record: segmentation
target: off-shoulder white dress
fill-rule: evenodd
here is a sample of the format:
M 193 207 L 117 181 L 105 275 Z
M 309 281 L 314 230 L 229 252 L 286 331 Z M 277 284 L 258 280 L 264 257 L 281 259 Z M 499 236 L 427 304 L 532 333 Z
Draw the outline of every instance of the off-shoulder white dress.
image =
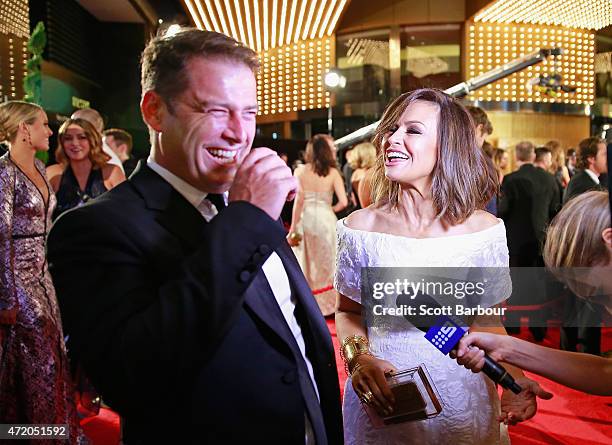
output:
M 445 405 L 441 414 L 429 420 L 410 422 L 378 429 L 373 428 L 352 387 L 350 379 L 346 382 L 343 404 L 345 439 L 346 445 L 363 444 L 423 444 L 484 445 L 509 443 L 506 429 L 495 419 L 500 411 L 499 398 L 494 384 L 482 373 L 474 374 L 442 354 L 424 338 L 424 333 L 405 322 L 388 328 L 368 328 L 368 336 L 373 354 L 392 363 L 400 370 L 425 364 Z M 338 292 L 357 302 L 361 302 L 360 280 L 362 267 L 494 267 L 507 268 L 509 261 L 505 228 L 501 219 L 496 225 L 482 231 L 469 234 L 444 237 L 419 239 L 376 232 L 361 231 L 347 227 L 341 219 L 337 225 L 338 248 L 334 286 Z M 494 304 L 508 298 L 512 287 L 505 285 Z

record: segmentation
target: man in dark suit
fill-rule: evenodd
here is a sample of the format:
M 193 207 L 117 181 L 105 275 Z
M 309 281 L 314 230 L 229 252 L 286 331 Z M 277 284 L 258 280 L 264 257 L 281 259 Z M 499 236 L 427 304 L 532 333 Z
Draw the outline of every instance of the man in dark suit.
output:
M 560 201 L 559 192 L 554 176 L 543 169 L 534 166 L 535 156 L 534 146 L 530 141 L 519 142 L 515 148 L 518 170 L 505 176 L 501 186 L 501 197 L 498 209 L 498 214 L 504 221 L 506 226 L 510 265 L 512 267 L 543 267 L 542 250 L 546 228 L 549 222 L 558 210 Z M 544 313 L 533 311 L 530 315 L 531 330 L 536 340 L 542 340 L 546 331 L 544 324 L 546 318 Z M 510 305 L 531 305 L 543 302 L 537 299 L 537 293 L 528 293 L 534 297 L 527 301 L 521 301 L 515 296 L 528 294 L 520 290 L 517 283 Z M 518 332 L 517 326 L 519 322 L 518 313 L 513 319 L 511 311 L 507 317 L 508 332 Z M 539 296 L 544 296 L 546 292 L 542 292 Z
M 594 303 L 588 305 L 580 298 L 572 294 L 566 298 L 564 306 L 564 325 L 561 330 L 561 338 L 560 345 L 563 350 L 578 351 L 578 343 L 582 343 L 582 352 L 590 353 L 598 355 L 601 349 L 601 314 L 605 310 Z M 605 186 L 600 181 L 600 176 L 607 174 L 607 146 L 603 139 L 596 137 L 591 137 L 583 140 L 579 143 L 577 158 L 577 171 L 570 181 L 564 197 L 564 203 L 572 199 L 579 199 L 580 194 L 593 190 L 605 190 Z
M 141 113 L 150 130 L 152 145 L 149 160 L 141 163 L 130 179 L 90 204 L 63 215 L 52 228 L 48 241 L 48 257 L 73 360 L 78 360 L 106 402 L 125 419 L 125 444 L 228 444 L 251 443 L 298 444 L 339 444 L 343 442 L 339 387 L 333 348 L 328 329 L 287 242 L 279 217 L 285 200 L 296 192 L 297 183 L 290 170 L 272 149 L 252 148 L 257 104 L 255 72 L 259 65 L 254 51 L 221 34 L 186 28 L 177 34 L 154 38 L 143 52 Z
M 510 265 L 526 267 L 542 265 L 541 256 L 541 249 L 544 240 L 546 227 L 558 210 L 558 189 L 553 175 L 533 164 L 535 160 L 535 151 L 533 145 L 528 141 L 518 143 L 515 150 L 518 170 L 505 176 L 501 188 L 502 195 L 498 211 L 506 226 L 507 232 L 510 261 Z
M 125 130 L 117 128 L 103 130 L 103 143 L 107 145 L 117 155 L 121 161 L 123 166 L 126 178 L 132 174 L 138 163 L 138 159 L 132 157 L 133 139 L 130 133 Z
M 576 196 L 588 191 L 595 190 L 603 190 L 604 188 L 600 181 L 599 177 L 607 173 L 607 146 L 603 139 L 596 137 L 591 137 L 581 141 L 579 145 L 577 156 L 577 166 L 578 170 L 569 182 L 564 198 L 564 203 Z

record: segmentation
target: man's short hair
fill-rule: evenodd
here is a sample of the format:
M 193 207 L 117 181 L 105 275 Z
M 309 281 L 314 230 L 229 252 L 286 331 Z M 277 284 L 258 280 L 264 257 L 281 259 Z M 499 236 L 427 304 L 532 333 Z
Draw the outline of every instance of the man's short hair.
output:
M 493 127 L 486 113 L 482 108 L 468 105 L 466 108 L 470 114 L 473 120 L 476 127 L 482 124 L 482 129 L 485 133 L 489 135 L 493 133 Z
M 126 154 L 129 156 L 131 153 L 133 147 L 133 143 L 132 136 L 126 131 L 122 129 L 114 128 L 104 130 L 103 135 L 106 136 L 112 136 L 114 141 L 118 144 L 124 144 L 127 146 L 127 150 Z
M 527 141 L 521 141 L 516 145 L 515 150 L 516 160 L 523 162 L 531 162 L 534 151 L 534 146 L 531 142 Z
M 598 137 L 590 137 L 580 141 L 578 148 L 577 155 L 577 167 L 581 169 L 585 169 L 589 167 L 588 158 L 591 157 L 596 157 L 598 150 L 598 144 L 605 143 L 604 140 Z
M 550 153 L 552 156 L 552 152 L 548 147 L 542 146 L 535 149 L 535 162 L 542 161 L 546 155 Z
M 172 113 L 172 102 L 182 92 L 187 89 L 187 74 L 185 67 L 188 62 L 195 57 L 214 58 L 246 64 L 255 74 L 259 68 L 259 63 L 256 52 L 230 37 L 216 32 L 199 30 L 194 28 L 183 28 L 178 33 L 170 35 L 162 35 L 154 37 L 147 45 L 142 54 L 141 63 L 141 80 L 142 94 L 148 91 L 154 91 L 160 95 Z

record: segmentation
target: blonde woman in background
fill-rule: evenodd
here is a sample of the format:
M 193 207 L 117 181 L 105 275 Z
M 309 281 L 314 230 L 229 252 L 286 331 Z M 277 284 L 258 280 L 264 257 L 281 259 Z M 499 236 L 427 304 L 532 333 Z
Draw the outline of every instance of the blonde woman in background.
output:
M 504 175 L 504 173 L 508 165 L 509 159 L 508 153 L 505 149 L 495 148 L 493 154 L 493 161 L 495 168 L 498 172 L 499 182 L 501 185 Z
M 351 177 L 351 185 L 353 194 L 356 198 L 356 209 L 362 208 L 362 205 L 359 194 L 359 189 L 361 182 L 365 177 L 369 169 L 370 169 L 374 166 L 376 159 L 376 150 L 373 144 L 369 142 L 365 142 L 359 144 L 353 148 L 351 165 L 353 169 L 353 173 Z
M 50 131 L 46 114 L 39 106 L 25 102 L 11 101 L 0 105 L 0 142 L 7 142 L 10 150 L 0 158 L 0 280 L 0 422 L 16 424 L 62 424 L 68 426 L 71 444 L 78 443 L 80 439 L 68 361 L 64 343 L 61 318 L 54 289 L 45 258 L 45 239 L 51 224 L 51 217 L 56 201 L 50 184 L 45 175 L 44 165 L 34 157 L 37 150 L 48 151 Z M 36 444 L 52 444 L 55 440 L 40 439 Z
M 336 155 L 334 141 L 329 135 L 317 134 L 307 144 L 304 166 L 297 167 L 294 173 L 299 182 L 299 189 L 295 199 L 288 242 L 292 247 L 324 317 L 333 314 L 335 310 L 335 293 L 332 287 L 336 253 L 336 226 L 337 218 L 335 214 L 347 206 L 348 201 L 342 176 L 336 166 Z M 338 203 L 332 206 L 333 194 L 337 195 Z
M 561 146 L 560 142 L 556 140 L 551 140 L 544 145 L 551 150 L 552 156 L 552 164 L 549 170 L 550 173 L 553 174 L 564 190 L 569 183 L 570 179 L 570 174 L 565 162 L 565 155 L 564 151 Z

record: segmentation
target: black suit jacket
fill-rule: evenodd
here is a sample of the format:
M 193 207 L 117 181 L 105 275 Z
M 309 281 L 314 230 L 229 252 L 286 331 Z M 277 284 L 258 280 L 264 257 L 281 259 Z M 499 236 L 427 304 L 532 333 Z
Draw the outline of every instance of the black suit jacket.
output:
M 544 238 L 546 226 L 558 210 L 560 200 L 558 187 L 554 176 L 542 169 L 526 163 L 516 171 L 505 176 L 501 188 L 501 197 L 498 209 L 498 215 L 505 221 L 509 251 L 511 256 L 515 255 L 535 258 L 539 255 Z
M 596 183 L 590 176 L 590 175 L 583 170 L 580 170 L 572 177 L 567 187 L 563 200 L 564 204 L 569 200 L 576 196 L 591 190 L 602 190 L 604 189 L 601 185 Z
M 304 444 L 304 414 L 308 412 L 318 443 L 341 444 L 343 440 L 338 379 L 332 343 L 327 327 L 285 238 L 285 231 L 263 211 L 246 202 L 233 202 L 207 224 L 198 211 L 164 180 L 143 164 L 130 179 L 91 203 L 67 213 L 57 220 L 48 237 L 48 257 L 72 358 L 79 361 L 106 402 L 124 417 L 126 444 L 178 443 L 185 444 L 263 443 Z M 310 383 L 306 366 L 261 268 L 273 251 L 279 255 L 287 272 L 296 302 L 296 316 L 300 324 L 320 395 L 320 404 Z

